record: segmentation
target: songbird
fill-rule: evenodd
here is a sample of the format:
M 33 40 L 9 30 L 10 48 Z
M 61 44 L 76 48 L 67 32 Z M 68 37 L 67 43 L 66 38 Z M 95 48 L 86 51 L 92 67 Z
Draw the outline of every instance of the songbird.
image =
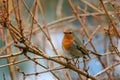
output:
M 101 56 L 101 55 L 94 52 L 86 48 L 84 45 L 74 33 L 75 32 L 73 32 L 70 30 L 64 30 L 64 35 L 62 41 L 62 47 L 64 51 L 64 52 L 66 55 L 66 57 L 75 58 L 84 57 L 86 54 L 89 58 L 90 56 L 87 54 L 91 53 L 95 54 L 97 56 Z

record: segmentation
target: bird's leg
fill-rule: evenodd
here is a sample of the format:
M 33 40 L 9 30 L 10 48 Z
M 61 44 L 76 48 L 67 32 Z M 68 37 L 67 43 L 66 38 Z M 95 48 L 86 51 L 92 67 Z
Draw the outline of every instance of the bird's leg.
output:
M 79 59 L 78 57 L 75 61 L 74 59 L 74 64 L 78 69 L 79 67 Z
M 75 64 L 78 64 L 79 62 L 79 58 L 77 58 L 75 62 Z
M 71 62 L 72 58 L 70 58 L 64 57 L 65 61 L 66 59 L 67 64 L 71 64 Z

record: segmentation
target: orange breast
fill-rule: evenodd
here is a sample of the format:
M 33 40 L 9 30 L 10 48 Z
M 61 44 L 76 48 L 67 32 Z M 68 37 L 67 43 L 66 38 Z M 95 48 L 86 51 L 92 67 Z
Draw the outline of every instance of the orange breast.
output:
M 64 35 L 62 42 L 62 46 L 67 50 L 70 50 L 72 48 L 72 44 L 74 40 L 74 39 L 73 35 L 69 35 L 68 34 Z

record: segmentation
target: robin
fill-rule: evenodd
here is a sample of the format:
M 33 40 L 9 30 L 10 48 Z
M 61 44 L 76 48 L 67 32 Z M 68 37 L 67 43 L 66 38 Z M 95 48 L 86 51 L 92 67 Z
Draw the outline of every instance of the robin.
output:
M 78 38 L 71 30 L 64 30 L 64 36 L 62 40 L 62 47 L 64 51 L 67 55 L 67 57 L 74 58 L 85 57 L 86 54 L 89 58 L 90 56 L 87 54 L 91 53 L 95 54 L 97 56 L 101 56 L 101 55 L 96 53 L 92 51 L 87 49 L 84 45 Z

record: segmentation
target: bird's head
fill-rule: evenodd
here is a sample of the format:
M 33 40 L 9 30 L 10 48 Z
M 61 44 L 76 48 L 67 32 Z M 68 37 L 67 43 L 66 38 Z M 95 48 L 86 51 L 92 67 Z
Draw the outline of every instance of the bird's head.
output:
M 67 39 L 73 39 L 74 38 L 73 33 L 71 30 L 64 30 L 64 37 Z

